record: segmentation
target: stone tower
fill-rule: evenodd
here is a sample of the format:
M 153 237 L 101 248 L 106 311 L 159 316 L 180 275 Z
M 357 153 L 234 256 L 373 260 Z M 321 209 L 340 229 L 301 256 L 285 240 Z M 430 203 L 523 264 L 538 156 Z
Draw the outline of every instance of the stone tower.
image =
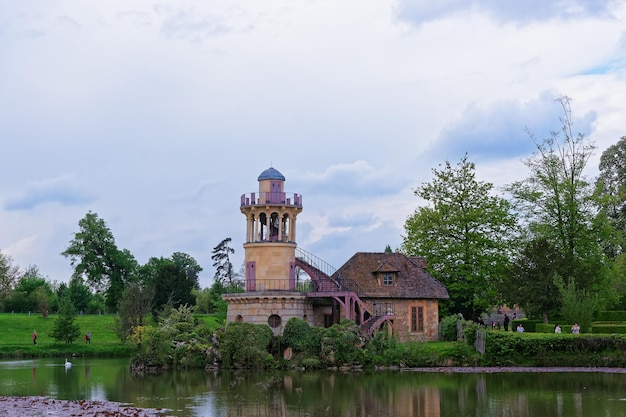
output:
M 258 191 L 241 195 L 240 210 L 246 216 L 245 257 L 245 293 L 224 294 L 223 298 L 228 304 L 227 322 L 238 321 L 269 325 L 276 334 L 282 334 L 283 326 L 289 318 L 295 317 L 309 321 L 313 319 L 311 305 L 307 302 L 305 294 L 296 291 L 296 217 L 302 210 L 302 196 L 295 193 L 286 193 L 284 189 L 285 177 L 275 168 L 269 167 L 258 176 Z

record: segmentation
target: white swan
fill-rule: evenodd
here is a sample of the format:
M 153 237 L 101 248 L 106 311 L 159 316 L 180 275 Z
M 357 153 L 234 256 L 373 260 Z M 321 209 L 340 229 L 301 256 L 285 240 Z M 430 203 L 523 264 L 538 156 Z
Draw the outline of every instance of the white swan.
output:
M 65 360 L 65 368 L 68 369 L 72 367 L 72 363 L 67 360 L 67 357 Z

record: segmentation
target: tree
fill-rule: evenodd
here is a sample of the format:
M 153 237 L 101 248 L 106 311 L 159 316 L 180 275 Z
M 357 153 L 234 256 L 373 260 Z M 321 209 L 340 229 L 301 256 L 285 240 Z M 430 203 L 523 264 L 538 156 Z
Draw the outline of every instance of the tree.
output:
M 505 301 L 511 305 L 520 305 L 524 307 L 526 314 L 530 316 L 541 315 L 546 323 L 550 312 L 558 308 L 559 304 L 560 293 L 554 281 L 554 277 L 561 268 L 559 264 L 560 257 L 555 247 L 550 244 L 546 239 L 538 238 L 526 242 L 518 254 L 513 257 L 510 272 L 505 280 L 499 285 L 499 289 Z
M 612 228 L 616 233 L 616 238 L 607 247 L 610 249 L 605 252 L 613 259 L 625 250 L 626 246 L 626 136 L 623 136 L 616 144 L 609 147 L 601 155 L 599 167 L 600 172 L 596 182 L 596 187 L 603 211 L 605 213 Z
M 136 260 L 128 250 L 119 250 L 115 244 L 114 237 L 104 221 L 95 213 L 89 212 L 79 222 L 80 231 L 75 234 L 73 239 L 62 255 L 70 259 L 71 264 L 74 268 L 73 277 L 84 278 L 86 283 L 97 291 L 104 291 L 106 295 L 105 303 L 109 311 L 115 311 L 125 285 L 133 280 L 138 266 Z
M 50 301 L 53 294 L 49 283 L 40 275 L 36 266 L 31 266 L 25 271 L 19 279 L 15 287 L 11 297 L 6 304 L 8 310 L 18 312 L 33 312 L 37 311 L 41 312 L 44 317 L 47 316 Z
M 13 260 L 10 256 L 3 254 L 0 250 L 0 305 L 1 311 L 5 311 L 5 303 L 10 297 L 15 284 L 18 278 L 19 268 L 13 264 Z
M 403 239 L 401 250 L 408 256 L 422 256 L 426 258 L 431 274 L 447 287 L 450 298 L 447 308 L 450 312 L 461 313 L 466 317 L 476 317 L 497 302 L 496 284 L 502 281 L 507 270 L 512 249 L 512 237 L 516 235 L 516 219 L 509 211 L 510 207 L 505 199 L 491 195 L 493 184 L 477 181 L 475 177 L 475 166 L 465 155 L 455 168 L 447 161 L 441 169 L 433 169 L 434 179 L 429 183 L 424 183 L 413 192 L 430 204 L 419 208 L 405 222 L 406 235 Z
M 116 333 L 122 342 L 125 342 L 131 334 L 133 329 L 139 326 L 143 326 L 146 314 L 150 313 L 153 304 L 155 289 L 152 285 L 143 285 L 139 283 L 130 283 L 125 289 L 120 300 L 118 308 L 118 315 L 115 327 Z
M 214 280 L 222 284 L 226 283 L 231 287 L 235 278 L 232 264 L 230 260 L 230 255 L 234 254 L 235 250 L 229 246 L 232 238 L 225 238 L 213 249 L 212 254 L 213 265 L 216 269 Z
M 562 314 L 564 321 L 570 323 L 578 323 L 583 331 L 588 331 L 592 324 L 594 311 L 598 308 L 598 300 L 596 296 L 583 289 L 584 290 L 577 289 L 575 280 L 571 277 L 566 284 L 560 276 L 555 275 L 554 280 L 555 284 L 561 294 Z
M 583 134 L 579 133 L 575 137 L 572 131 L 572 121 L 569 97 L 562 97 L 557 100 L 561 105 L 565 115 L 560 119 L 561 132 L 552 132 L 550 136 L 542 141 L 537 141 L 531 132 L 527 131 L 536 146 L 537 151 L 523 162 L 530 170 L 529 177 L 521 181 L 515 182 L 507 187 L 513 198 L 515 206 L 526 222 L 530 239 L 543 239 L 556 249 L 558 258 L 558 275 L 568 279 L 573 278 L 578 289 L 604 293 L 607 300 L 613 291 L 606 281 L 608 277 L 604 254 L 600 244 L 607 229 L 602 216 L 598 216 L 597 206 L 593 194 L 593 188 L 584 175 L 584 170 L 595 148 Z
M 76 340 L 81 334 L 80 326 L 75 322 L 76 316 L 76 309 L 72 303 L 69 294 L 65 294 L 59 301 L 59 314 L 56 320 L 53 328 L 49 336 L 53 338 L 58 342 L 64 342 L 69 344 Z
M 193 280 L 189 277 L 185 270 L 178 266 L 173 260 L 164 258 L 152 258 L 151 262 L 154 269 L 154 274 L 149 282 L 154 289 L 154 294 L 152 308 L 152 314 L 156 318 L 159 312 L 166 306 L 173 308 L 177 308 L 182 305 L 194 305 L 195 301 L 193 290 L 195 287 Z
M 172 261 L 187 274 L 188 278 L 193 282 L 194 288 L 199 289 L 199 274 L 203 269 L 197 262 L 194 258 L 187 254 L 182 252 L 174 252 L 171 257 Z

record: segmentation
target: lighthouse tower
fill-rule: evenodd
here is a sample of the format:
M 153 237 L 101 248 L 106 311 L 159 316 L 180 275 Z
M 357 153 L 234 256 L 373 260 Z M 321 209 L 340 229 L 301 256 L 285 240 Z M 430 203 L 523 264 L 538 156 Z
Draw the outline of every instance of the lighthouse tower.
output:
M 268 324 L 276 334 L 282 334 L 282 330 L 288 319 L 294 317 L 308 321 L 313 319 L 312 308 L 305 295 L 296 291 L 296 224 L 297 216 L 302 210 L 302 196 L 295 193 L 285 193 L 284 188 L 285 178 L 276 168 L 270 167 L 261 173 L 258 178 L 258 191 L 241 195 L 240 209 L 246 218 L 245 255 L 245 293 L 224 294 L 223 298 L 228 304 L 227 322 L 239 321 L 260 324 Z

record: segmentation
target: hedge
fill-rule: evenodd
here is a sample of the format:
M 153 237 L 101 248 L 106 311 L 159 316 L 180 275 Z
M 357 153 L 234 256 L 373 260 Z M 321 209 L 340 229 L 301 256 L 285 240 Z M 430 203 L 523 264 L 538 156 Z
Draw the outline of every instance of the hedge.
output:
M 599 321 L 620 322 L 626 322 L 626 311 L 599 311 L 596 318 L 598 322 Z

